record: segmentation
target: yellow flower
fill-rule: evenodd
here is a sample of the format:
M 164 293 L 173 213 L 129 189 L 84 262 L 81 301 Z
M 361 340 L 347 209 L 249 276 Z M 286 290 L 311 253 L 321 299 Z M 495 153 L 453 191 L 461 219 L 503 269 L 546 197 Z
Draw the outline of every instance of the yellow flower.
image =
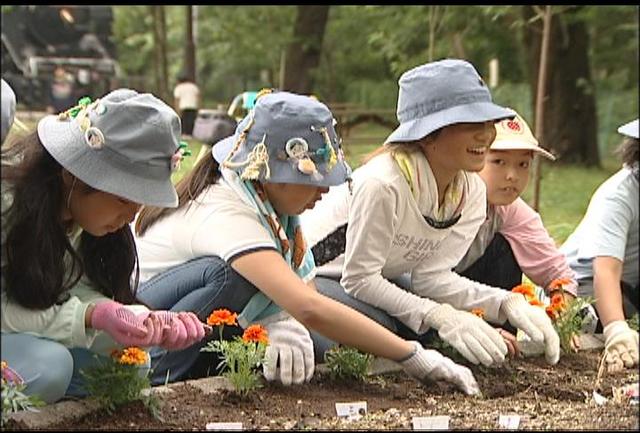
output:
M 243 341 L 248 342 L 264 343 L 267 344 L 268 340 L 267 331 L 260 325 L 252 325 L 247 327 L 244 332 L 242 338 Z
M 227 309 L 219 309 L 213 311 L 207 319 L 207 324 L 214 326 L 225 325 L 234 326 L 232 325 L 237 325 L 236 319 L 237 317 L 237 313 L 232 313 Z
M 137 347 L 128 347 L 121 351 L 116 351 L 118 350 L 112 352 L 112 357 L 115 358 L 118 363 L 126 365 L 142 365 L 146 363 L 148 358 L 147 352 Z

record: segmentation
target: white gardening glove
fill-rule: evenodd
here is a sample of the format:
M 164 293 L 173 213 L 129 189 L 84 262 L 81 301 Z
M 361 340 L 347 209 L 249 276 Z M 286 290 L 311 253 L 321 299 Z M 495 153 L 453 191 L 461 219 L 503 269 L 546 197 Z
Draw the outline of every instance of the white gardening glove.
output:
M 263 325 L 268 333 L 269 342 L 266 349 L 265 360 L 263 367 L 263 373 L 267 381 L 279 380 L 283 385 L 300 384 L 311 379 L 315 366 L 313 342 L 307 329 L 300 322 L 290 317 L 284 320 L 267 323 Z
M 610 372 L 620 371 L 625 367 L 630 368 L 639 363 L 639 335 L 637 331 L 631 329 L 625 320 L 616 320 L 608 324 L 604 327 L 603 332 L 605 339 L 605 360 L 607 364 L 607 370 Z
M 470 369 L 464 366 L 457 364 L 450 359 L 433 350 L 426 350 L 416 341 L 412 341 L 416 349 L 409 358 L 399 363 L 409 375 L 421 381 L 431 380 L 434 381 L 446 381 L 454 384 L 467 395 L 475 395 L 480 394 L 480 389 Z
M 500 310 L 507 318 L 510 324 L 520 329 L 528 335 L 532 341 L 540 343 L 544 342 L 545 348 L 545 356 L 546 360 L 549 364 L 554 365 L 558 362 L 560 354 L 560 342 L 559 337 L 553 326 L 551 319 L 549 318 L 544 309 L 530 304 L 523 295 L 516 293 L 510 293 L 503 301 L 501 305 Z
M 477 364 L 481 363 L 486 366 L 503 362 L 508 351 L 507 347 L 502 337 L 497 330 L 476 315 L 456 309 L 447 304 L 441 304 L 429 311 L 424 321 L 431 327 L 437 329 L 440 337 L 452 346 L 463 356 L 472 363 Z

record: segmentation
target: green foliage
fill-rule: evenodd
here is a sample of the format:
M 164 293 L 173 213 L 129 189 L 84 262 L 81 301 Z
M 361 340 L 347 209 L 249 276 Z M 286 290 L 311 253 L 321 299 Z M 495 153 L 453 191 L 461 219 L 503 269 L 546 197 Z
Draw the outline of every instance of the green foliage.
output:
M 45 402 L 40 399 L 37 395 L 26 395 L 24 391 L 27 385 L 23 383 L 18 383 L 12 382 L 2 379 L 1 384 L 2 410 L 2 415 L 0 421 L 0 425 L 4 426 L 11 414 L 19 411 L 26 410 L 34 412 L 38 412 L 37 407 L 45 406 Z
M 222 376 L 227 377 L 234 387 L 235 391 L 241 396 L 245 396 L 251 391 L 262 386 L 261 376 L 259 368 L 264 362 L 266 348 L 266 344 L 262 343 L 250 342 L 244 341 L 241 337 L 237 336 L 232 340 L 216 340 L 208 342 L 201 350 L 203 352 L 217 352 L 221 354 L 222 359 L 217 367 L 223 369 Z
M 639 331 L 640 326 L 639 325 L 639 317 L 640 317 L 638 313 L 635 313 L 631 318 L 627 320 L 627 322 L 630 328 L 636 331 Z
M 346 346 L 337 346 L 332 348 L 325 353 L 325 361 L 329 370 L 329 374 L 332 379 L 364 381 L 368 368 L 373 360 L 373 356 L 367 353 L 363 353 L 354 348 Z
M 155 417 L 159 419 L 158 403 L 156 398 L 150 393 L 144 393 L 143 390 L 150 389 L 151 385 L 149 378 L 150 369 L 145 371 L 138 366 L 122 364 L 112 357 L 105 357 L 95 355 L 96 363 L 85 370 L 81 369 L 80 372 L 84 380 L 85 387 L 89 395 L 95 398 L 108 413 L 113 413 L 117 407 L 127 403 L 139 400 L 143 402 Z
M 572 346 L 572 338 L 580 334 L 584 319 L 578 313 L 589 304 L 593 304 L 595 300 L 590 297 L 577 297 L 572 299 L 568 302 L 563 310 L 559 312 L 558 317 L 552 321 L 554 327 L 560 339 L 560 346 L 565 353 L 569 353 L 573 351 Z

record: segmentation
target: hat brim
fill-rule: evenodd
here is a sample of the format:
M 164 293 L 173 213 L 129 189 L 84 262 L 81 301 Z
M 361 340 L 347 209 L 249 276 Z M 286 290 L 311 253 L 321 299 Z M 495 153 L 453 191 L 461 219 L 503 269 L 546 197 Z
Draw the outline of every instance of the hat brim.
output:
M 232 149 L 235 135 L 231 135 L 219 141 L 213 145 L 211 151 L 214 158 L 218 164 L 221 164 L 226 158 Z
M 554 155 L 546 150 L 540 147 L 533 144 L 520 141 L 512 140 L 501 140 L 499 141 L 494 141 L 490 147 L 491 150 L 530 150 L 536 152 L 549 159 L 553 161 L 556 159 Z
M 442 110 L 429 115 L 411 120 L 400 124 L 386 139 L 385 143 L 413 141 L 418 140 L 443 127 L 457 123 L 477 123 L 515 117 L 516 113 L 510 109 L 504 108 L 489 102 L 479 102 L 470 104 L 461 105 Z
M 636 138 L 636 139 L 640 138 L 640 126 L 639 119 L 635 120 L 627 123 L 619 127 L 617 131 L 621 134 L 629 137 Z
M 148 177 L 140 173 L 136 173 L 135 168 L 113 152 L 106 146 L 100 150 L 92 150 L 85 141 L 84 135 L 75 121 L 59 121 L 56 115 L 50 115 L 42 119 L 37 126 L 37 130 L 40 140 L 52 156 L 66 169 L 85 183 L 98 190 L 113 194 L 139 204 L 162 207 L 178 207 L 178 198 L 170 176 L 160 176 Z M 96 158 L 94 152 L 105 152 L 100 158 Z M 169 174 L 171 169 L 167 168 Z

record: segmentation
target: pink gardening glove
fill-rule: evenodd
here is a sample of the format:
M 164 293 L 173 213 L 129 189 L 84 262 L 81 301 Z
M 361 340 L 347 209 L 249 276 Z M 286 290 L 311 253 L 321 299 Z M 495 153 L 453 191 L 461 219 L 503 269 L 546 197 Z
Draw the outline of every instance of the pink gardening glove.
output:
M 150 317 L 158 316 L 163 324 L 163 338 L 159 345 L 168 350 L 182 350 L 202 340 L 206 334 L 206 327 L 193 312 L 180 312 L 178 313 L 166 311 L 154 311 L 150 313 Z
M 138 317 L 131 311 L 118 302 L 110 301 L 105 301 L 96 304 L 91 317 L 91 324 L 94 329 L 106 331 L 116 342 L 125 346 L 134 346 L 145 347 L 158 345 L 162 341 L 163 335 L 163 327 L 159 318 L 155 317 Z

